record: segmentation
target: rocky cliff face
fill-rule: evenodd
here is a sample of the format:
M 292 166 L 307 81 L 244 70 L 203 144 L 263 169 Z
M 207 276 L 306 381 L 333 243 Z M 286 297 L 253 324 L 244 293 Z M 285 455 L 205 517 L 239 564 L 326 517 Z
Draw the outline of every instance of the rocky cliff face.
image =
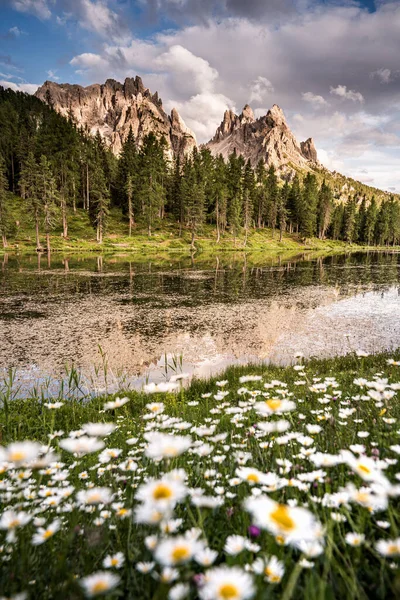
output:
M 103 85 L 96 84 L 85 87 L 78 85 L 62 84 L 46 81 L 37 91 L 35 95 L 43 101 L 53 105 L 56 110 L 66 117 L 70 116 L 78 126 L 82 126 L 94 135 L 98 131 L 115 154 L 119 154 L 131 126 L 139 146 L 145 136 L 151 132 L 155 133 L 159 137 L 164 136 L 169 147 L 169 153 L 171 157 L 178 154 L 182 156 L 192 151 L 197 145 L 194 133 L 186 126 L 176 110 L 172 111 L 171 116 L 167 115 L 163 108 L 162 102 L 157 93 L 153 94 L 144 86 L 140 77 L 127 78 L 123 84 L 109 78 Z
M 295 137 L 288 126 L 283 111 L 279 106 L 275 105 L 269 110 L 265 116 L 255 119 L 252 109 L 246 104 L 241 114 L 237 115 L 231 111 L 226 111 L 222 123 L 218 128 L 214 137 L 206 146 L 215 155 L 221 154 L 226 159 L 233 151 L 242 156 L 254 166 L 261 160 L 268 166 L 273 165 L 279 170 L 284 172 L 289 171 L 294 167 L 307 169 L 319 166 L 316 149 L 311 138 L 299 145 Z

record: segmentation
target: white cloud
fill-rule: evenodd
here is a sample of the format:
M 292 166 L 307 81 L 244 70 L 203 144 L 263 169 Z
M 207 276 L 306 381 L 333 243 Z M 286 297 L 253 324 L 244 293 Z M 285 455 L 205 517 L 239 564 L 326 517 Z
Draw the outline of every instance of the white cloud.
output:
M 47 74 L 51 81 L 52 80 L 57 81 L 61 78 L 55 75 L 56 71 L 50 70 L 49 71 L 48 69 Z
M 101 68 L 106 68 L 109 66 L 107 61 L 99 55 L 92 53 L 84 53 L 73 58 L 70 62 L 71 65 L 75 67 L 79 67 L 76 72 L 82 75 L 89 71 L 95 70 Z
M 252 83 L 250 90 L 249 103 L 254 102 L 261 103 L 264 101 L 265 97 L 271 94 L 275 91 L 273 86 L 271 82 L 266 77 L 259 75 Z
M 11 89 L 14 91 L 19 91 L 24 92 L 30 94 L 34 94 L 37 90 L 39 86 L 40 85 L 29 83 L 16 83 L 11 81 L 1 80 L 0 81 L 0 86 Z
M 358 102 L 363 103 L 364 99 L 363 95 L 359 92 L 356 92 L 351 90 L 347 90 L 347 86 L 343 85 L 338 85 L 336 88 L 332 87 L 330 89 L 330 94 L 336 95 L 342 99 L 347 100 L 354 102 Z
M 9 28 L 8 33 L 9 35 L 14 37 L 18 37 L 23 34 L 23 31 L 21 30 L 16 26 Z
M 11 4 L 14 9 L 20 12 L 32 14 L 40 19 L 46 20 L 51 18 L 52 14 L 47 0 L 12 0 Z
M 311 104 L 313 107 L 318 108 L 325 107 L 329 106 L 329 104 L 325 99 L 323 96 L 314 94 L 311 92 L 304 92 L 306 93 L 302 93 L 302 96 L 303 100 Z
M 207 92 L 195 95 L 185 102 L 173 101 L 168 101 L 167 106 L 168 109 L 176 108 L 183 117 L 187 126 L 191 128 L 202 141 L 207 141 L 214 136 L 217 127 L 221 121 L 225 110 L 233 108 L 231 100 L 222 94 Z
M 381 83 L 386 84 L 390 83 L 393 79 L 392 78 L 393 75 L 391 70 L 386 68 L 381 68 L 377 70 L 370 73 L 371 78 L 375 78 L 379 80 Z
M 168 77 L 173 79 L 173 85 L 181 89 L 180 91 L 189 95 L 197 93 L 207 93 L 213 90 L 214 83 L 218 76 L 218 71 L 210 66 L 209 62 L 191 52 L 180 45 L 173 45 L 165 52 L 156 58 L 152 67 L 155 70 L 164 72 Z

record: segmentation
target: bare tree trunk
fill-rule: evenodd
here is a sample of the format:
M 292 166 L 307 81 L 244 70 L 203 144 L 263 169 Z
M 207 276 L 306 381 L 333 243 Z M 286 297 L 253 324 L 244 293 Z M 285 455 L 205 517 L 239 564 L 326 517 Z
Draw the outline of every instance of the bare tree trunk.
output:
M 6 235 L 5 233 L 2 233 L 2 238 L 3 248 L 7 248 L 8 245 Z
M 39 217 L 37 213 L 35 215 L 35 225 L 36 245 L 36 249 L 39 253 L 40 252 L 42 251 L 42 247 L 40 242 L 39 227 Z
M 192 227 L 191 244 L 191 249 L 195 250 L 195 243 L 194 245 L 195 239 L 195 231 L 194 227 Z
M 90 203 L 89 181 L 89 166 L 87 162 L 86 169 L 86 207 L 87 211 L 89 211 Z
M 220 232 L 219 213 L 219 203 L 217 199 L 216 208 L 216 220 L 217 234 L 217 238 L 216 243 L 218 244 L 220 241 Z
M 49 255 L 51 251 L 50 240 L 50 235 L 48 231 L 46 231 L 46 246 L 47 252 Z
M 68 237 L 68 224 L 67 220 L 66 201 L 64 196 L 62 199 L 62 215 L 63 233 L 63 237 L 66 238 Z

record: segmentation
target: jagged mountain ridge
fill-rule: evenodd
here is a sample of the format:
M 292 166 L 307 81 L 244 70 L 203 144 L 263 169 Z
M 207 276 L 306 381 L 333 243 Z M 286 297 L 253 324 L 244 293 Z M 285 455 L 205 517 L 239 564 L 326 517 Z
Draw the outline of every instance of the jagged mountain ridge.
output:
M 106 143 L 117 156 L 120 152 L 131 127 L 139 146 L 147 134 L 152 132 L 160 138 L 164 136 L 168 144 L 170 157 L 188 154 L 197 146 L 196 138 L 175 109 L 167 116 L 157 92 L 153 94 L 144 85 L 140 76 L 133 78 L 126 78 L 123 84 L 110 78 L 103 84 L 95 84 L 84 87 L 74 84 L 63 84 L 47 81 L 36 91 L 35 96 L 54 107 L 63 116 L 72 118 L 74 122 L 94 135 L 98 130 Z
M 214 136 L 205 146 L 215 156 L 220 154 L 226 159 L 234 151 L 255 166 L 262 160 L 268 167 L 272 165 L 282 172 L 293 170 L 293 166 L 300 169 L 321 168 L 312 137 L 299 144 L 288 126 L 282 109 L 275 104 L 265 115 L 256 119 L 250 106 L 246 104 L 241 114 L 237 115 L 231 110 L 226 111 L 223 119 Z

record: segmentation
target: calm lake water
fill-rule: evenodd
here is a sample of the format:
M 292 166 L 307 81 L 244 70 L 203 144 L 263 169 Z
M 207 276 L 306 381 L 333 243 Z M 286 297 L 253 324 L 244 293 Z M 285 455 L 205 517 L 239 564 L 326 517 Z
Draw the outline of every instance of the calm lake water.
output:
M 95 368 L 107 360 L 109 389 L 122 385 L 140 386 L 146 378 L 159 381 L 165 377 L 166 362 L 169 377 L 176 368 L 204 377 L 232 363 L 267 361 L 283 364 L 290 363 L 296 351 L 308 356 L 329 356 L 359 349 L 371 352 L 400 346 L 400 253 L 358 253 L 320 258 L 304 255 L 293 258 L 265 259 L 259 256 L 247 257 L 230 253 L 208 261 L 200 257 L 137 261 L 133 256 L 92 257 L 72 256 L 65 258 L 53 255 L 49 264 L 46 257 L 9 255 L 0 259 L 0 372 L 16 367 L 19 381 L 26 390 L 36 382 L 62 378 L 66 364 L 73 364 L 81 371 L 85 385 L 94 389 L 104 388 L 104 381 Z M 106 358 L 100 357 L 99 346 Z

